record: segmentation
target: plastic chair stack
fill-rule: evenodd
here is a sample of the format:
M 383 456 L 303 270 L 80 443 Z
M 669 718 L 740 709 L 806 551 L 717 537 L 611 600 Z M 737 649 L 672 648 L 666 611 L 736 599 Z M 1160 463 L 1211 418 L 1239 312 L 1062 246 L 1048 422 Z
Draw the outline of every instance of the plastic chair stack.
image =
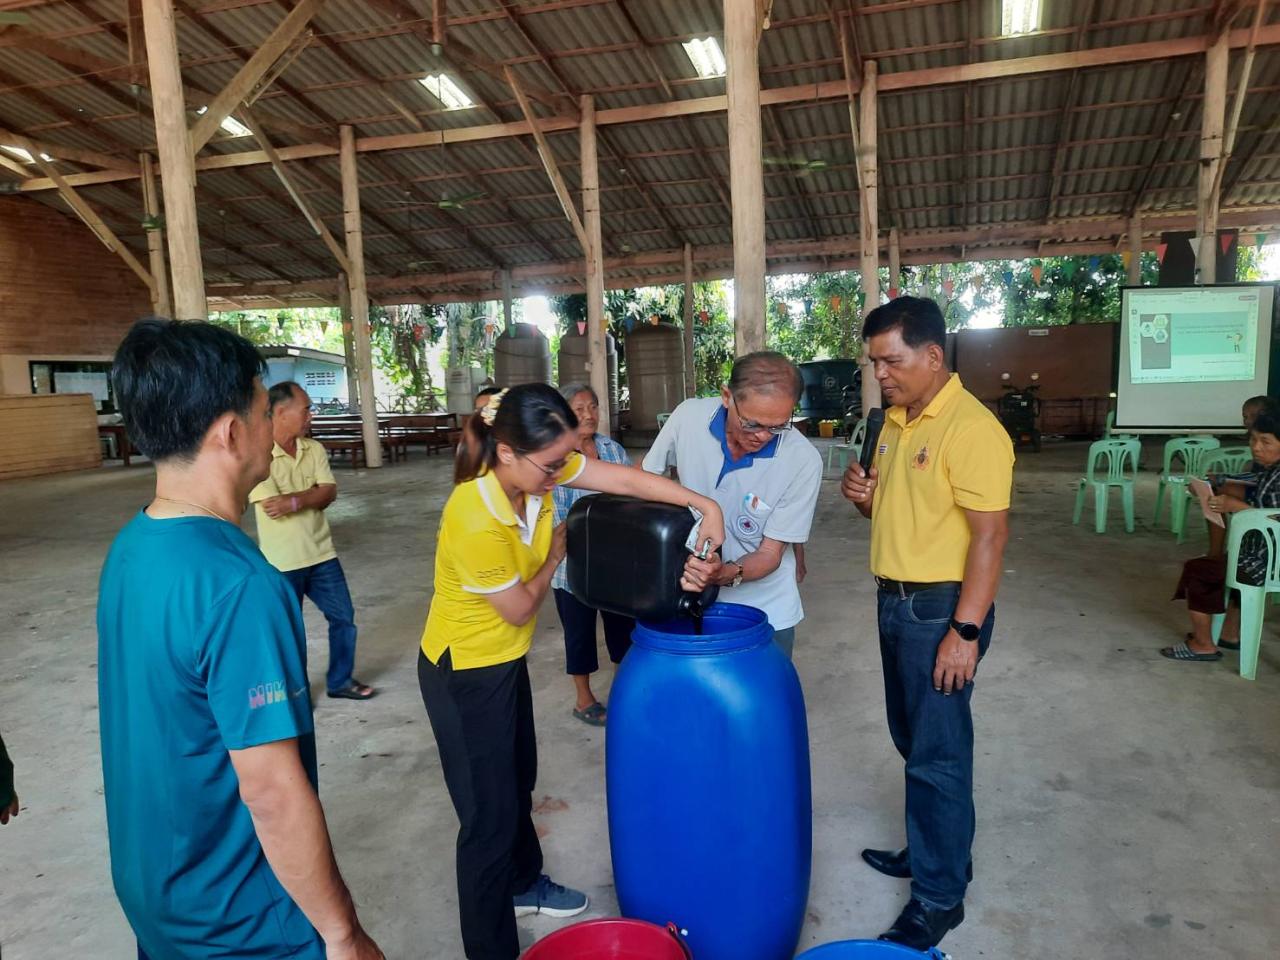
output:
M 866 418 L 862 418 L 856 424 L 850 436 L 848 444 L 833 444 L 828 450 L 826 468 L 830 470 L 834 458 L 839 462 L 839 473 L 843 473 L 852 459 L 860 458 L 865 437 L 867 423 Z
M 1218 448 L 1207 455 L 1202 466 L 1205 475 L 1231 475 L 1244 473 L 1253 458 L 1252 449 L 1246 445 L 1237 445 Z
M 1239 674 L 1242 678 L 1253 680 L 1256 674 L 1267 595 L 1280 593 L 1280 513 L 1272 509 L 1247 509 L 1233 514 L 1230 521 L 1226 578 L 1226 589 L 1239 591 L 1241 601 Z M 1255 531 L 1264 538 L 1267 557 L 1265 576 L 1262 585 L 1242 583 L 1237 579 L 1240 548 L 1246 533 Z M 1219 615 L 1214 617 L 1214 636 L 1216 640 L 1220 633 L 1223 617 Z
M 1073 524 L 1079 524 L 1087 491 L 1091 486 L 1094 492 L 1095 512 L 1095 532 L 1105 533 L 1109 506 L 1109 492 L 1112 487 L 1118 487 L 1121 493 L 1126 532 L 1133 533 L 1135 528 L 1134 505 L 1134 488 L 1141 445 L 1137 438 L 1100 440 L 1090 444 L 1086 472 L 1079 482 L 1073 515 Z
M 1203 467 L 1206 455 L 1220 448 L 1220 440 L 1212 437 L 1187 437 L 1171 439 L 1165 443 L 1163 463 L 1157 491 L 1154 520 L 1158 525 L 1166 491 L 1170 494 L 1170 528 L 1177 536 L 1179 543 L 1184 539 L 1187 500 L 1191 495 L 1188 483 L 1189 478 L 1204 476 Z M 1179 464 L 1182 469 L 1174 471 Z

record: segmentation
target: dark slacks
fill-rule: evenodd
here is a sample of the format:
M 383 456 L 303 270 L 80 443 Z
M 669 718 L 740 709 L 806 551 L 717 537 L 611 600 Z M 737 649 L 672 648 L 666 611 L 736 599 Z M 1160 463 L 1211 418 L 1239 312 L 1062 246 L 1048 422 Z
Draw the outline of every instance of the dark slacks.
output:
M 341 690 L 350 684 L 354 667 L 357 633 L 354 617 L 354 609 L 344 571 L 339 560 L 334 558 L 308 567 L 282 572 L 293 588 L 301 605 L 304 596 L 309 597 L 326 617 L 329 633 L 329 664 L 326 677 L 327 691 Z
M 606 646 L 611 662 L 619 664 L 631 646 L 631 635 L 636 624 L 632 618 L 596 609 L 580 602 L 567 590 L 557 588 L 553 591 L 557 610 L 564 632 L 566 655 L 566 673 L 575 676 L 593 674 L 599 669 L 596 633 L 597 613 L 603 622 Z
M 896 590 L 878 590 L 878 619 L 888 724 L 893 742 L 905 762 L 906 826 L 912 873 L 911 896 L 934 908 L 949 909 L 963 900 L 971 869 L 971 849 L 976 826 L 973 796 L 973 728 L 970 706 L 973 684 L 948 695 L 934 689 L 933 676 L 938 646 L 945 636 L 959 596 L 959 585 L 945 585 L 901 597 Z M 978 644 L 980 658 L 988 650 L 994 625 L 994 605 L 984 621 Z
M 533 886 L 542 870 L 542 853 L 531 815 L 532 793 L 536 781 L 537 757 L 531 689 L 525 658 L 489 667 L 455 670 L 448 651 L 435 666 L 420 652 L 417 668 L 422 696 L 437 743 L 445 782 L 460 822 L 456 853 L 460 921 L 465 955 L 470 960 L 515 960 L 520 953 L 512 898 Z

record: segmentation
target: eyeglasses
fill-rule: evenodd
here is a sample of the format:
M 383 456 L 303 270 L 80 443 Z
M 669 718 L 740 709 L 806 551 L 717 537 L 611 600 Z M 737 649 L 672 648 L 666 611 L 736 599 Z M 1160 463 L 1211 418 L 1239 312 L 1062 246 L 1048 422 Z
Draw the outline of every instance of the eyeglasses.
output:
M 740 427 L 744 432 L 757 434 L 766 432 L 774 436 L 778 436 L 792 429 L 793 425 L 790 420 L 780 425 L 766 425 L 743 419 L 736 405 L 736 399 L 731 396 L 730 400 L 733 405 L 735 416 L 738 420 Z
M 564 468 L 564 460 L 555 465 L 545 465 L 520 452 L 518 456 L 537 467 L 546 477 L 551 478 L 557 477 Z

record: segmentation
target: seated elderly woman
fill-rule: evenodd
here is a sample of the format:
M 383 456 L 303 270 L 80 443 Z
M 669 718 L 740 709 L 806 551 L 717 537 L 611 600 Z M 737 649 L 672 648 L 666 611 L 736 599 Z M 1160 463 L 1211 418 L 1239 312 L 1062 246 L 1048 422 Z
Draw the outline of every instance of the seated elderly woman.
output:
M 1186 599 L 1192 628 L 1185 641 L 1159 651 L 1167 658 L 1182 661 L 1215 661 L 1222 658 L 1221 649 L 1239 649 L 1239 609 L 1234 603 L 1228 607 L 1225 591 L 1227 557 L 1219 555 L 1196 558 L 1185 562 L 1174 599 Z M 1253 507 L 1280 508 L 1280 412 L 1267 408 L 1256 416 L 1248 434 L 1256 470 L 1248 483 L 1232 492 L 1216 491 L 1209 501 L 1210 508 L 1226 516 Z M 1262 583 L 1267 565 L 1266 546 L 1260 534 L 1250 531 L 1241 541 L 1237 579 L 1247 583 Z M 1214 644 L 1211 631 L 1212 616 L 1226 612 L 1218 646 Z

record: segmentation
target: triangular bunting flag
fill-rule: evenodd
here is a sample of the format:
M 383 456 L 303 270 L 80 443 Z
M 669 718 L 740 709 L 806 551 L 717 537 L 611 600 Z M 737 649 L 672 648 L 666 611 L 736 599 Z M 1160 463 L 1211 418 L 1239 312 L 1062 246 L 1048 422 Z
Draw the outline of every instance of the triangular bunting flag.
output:
M 1007 270 L 1002 273 L 1002 279 L 1005 285 L 1007 286 L 1012 284 L 1015 276 L 1011 270 Z
M 1189 243 L 1193 254 L 1198 264 L 1203 238 L 1201 235 L 1196 235 L 1189 239 Z
M 1130 250 L 1126 250 L 1121 253 L 1122 264 L 1127 270 L 1132 258 Z
M 660 323 L 661 318 L 658 314 L 654 314 L 650 316 L 649 321 L 650 324 L 656 326 Z
M 1161 242 L 1163 243 L 1158 244 L 1156 248 L 1158 262 L 1162 264 L 1167 252 L 1168 247 L 1167 243 Z
M 900 293 L 899 288 L 895 286 L 889 288 L 888 295 L 891 300 L 899 298 Z
M 343 323 L 343 330 L 345 334 L 351 334 L 353 330 L 351 321 L 347 321 Z
M 1090 273 L 1096 272 L 1100 266 L 1100 257 L 1096 255 L 1089 257 L 1088 267 Z
M 942 281 L 941 287 L 944 293 L 947 297 L 951 297 L 954 292 L 954 282 L 949 279 Z
M 1267 234 L 1263 233 L 1257 233 L 1254 237 L 1255 248 L 1261 248 L 1267 241 Z
M 329 324 L 329 320 L 320 320 L 319 324 L 322 334 L 326 333 Z
M 1043 275 L 1044 266 L 1037 264 L 1032 266 L 1031 271 L 1033 279 L 1036 285 L 1040 285 Z
M 1219 241 L 1222 254 L 1226 254 L 1230 248 L 1233 240 L 1233 235 L 1229 233 L 1220 234 Z
M 587 321 L 578 321 L 576 324 L 578 333 L 580 336 L 586 334 L 587 325 Z
M 699 317 L 701 322 L 705 324 L 709 322 L 710 316 L 709 311 L 704 309 L 699 312 Z
M 1074 258 L 1068 258 L 1063 261 L 1063 271 L 1069 280 L 1073 278 L 1078 269 L 1079 265 L 1078 261 Z

